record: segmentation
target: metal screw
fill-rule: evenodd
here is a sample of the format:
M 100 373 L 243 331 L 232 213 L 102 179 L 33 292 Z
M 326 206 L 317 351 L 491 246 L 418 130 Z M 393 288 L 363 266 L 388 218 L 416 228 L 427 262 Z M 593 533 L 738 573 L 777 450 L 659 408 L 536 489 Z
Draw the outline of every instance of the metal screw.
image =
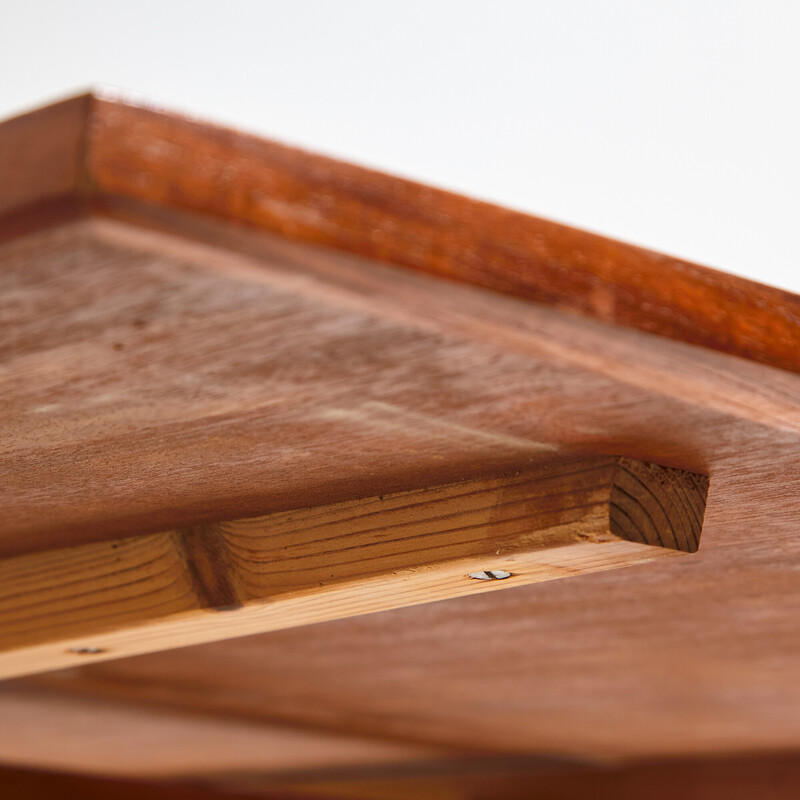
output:
M 470 578 L 478 580 L 502 580 L 511 577 L 511 573 L 501 570 L 490 570 L 488 571 L 482 571 L 469 573 Z
M 68 652 L 81 655 L 91 655 L 104 653 L 106 651 L 104 649 L 95 647 L 77 647 L 75 648 L 70 648 Z

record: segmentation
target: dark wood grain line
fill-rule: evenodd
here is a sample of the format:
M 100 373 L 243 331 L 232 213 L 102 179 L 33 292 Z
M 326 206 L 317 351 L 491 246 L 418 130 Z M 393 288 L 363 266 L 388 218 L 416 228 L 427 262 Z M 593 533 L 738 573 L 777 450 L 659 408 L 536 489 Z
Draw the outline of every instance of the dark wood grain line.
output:
M 122 589 L 126 589 L 131 587 L 148 585 L 153 579 L 173 572 L 173 567 L 169 564 L 164 569 L 133 580 L 121 582 L 112 582 L 108 590 L 91 589 L 90 591 L 72 594 L 62 600 L 62 603 L 83 598 L 94 598 L 93 601 L 84 606 L 69 606 L 69 612 L 96 607 L 98 598 L 105 592 L 110 593 Z M 37 614 L 30 614 L 23 616 L 18 616 L 16 612 L 41 607 L 47 607 L 51 604 L 49 600 L 46 599 L 18 606 L 14 609 L 13 624 L 39 618 Z M 148 594 L 160 593 L 171 584 L 149 590 Z M 8 622 L 3 621 L 3 629 Z M 62 588 L 56 584 L 55 588 Z M 139 571 L 138 565 L 135 571 Z M 145 595 L 137 595 L 141 597 Z
M 11 626 L 1 634 L 13 640 L 13 647 L 19 647 L 26 643 L 38 643 L 51 637 L 68 635 L 74 638 L 84 636 L 95 636 L 111 629 L 120 623 L 157 618 L 181 611 L 187 611 L 195 608 L 195 603 L 190 601 L 184 605 L 181 601 L 187 598 L 196 599 L 195 593 L 188 589 L 177 595 L 168 596 L 153 603 L 139 604 L 132 608 L 108 611 L 90 616 L 81 616 L 79 624 L 71 625 L 52 618 L 45 620 L 37 617 L 45 624 L 35 625 L 26 624 L 21 630 Z M 176 579 L 162 589 L 143 593 L 138 597 L 144 599 L 156 596 L 161 597 L 166 591 L 179 582 Z M 80 612 L 97 608 L 97 604 L 74 609 L 71 611 Z
M 610 522 L 610 529 L 613 534 L 627 540 L 647 544 L 649 543 L 643 535 L 639 527 L 629 512 L 623 507 L 613 500 L 610 503 L 610 508 L 612 512 Z M 620 517 L 627 521 L 627 525 L 622 524 Z
M 150 580 L 152 573 L 147 577 L 119 583 L 115 580 L 119 577 L 132 572 L 140 572 L 151 565 L 159 562 L 167 553 L 163 552 L 142 562 L 120 568 L 112 568 L 101 571 L 97 570 L 92 573 L 95 578 L 103 576 L 114 577 L 114 587 L 124 587 Z M 85 577 L 74 578 L 70 577 L 64 580 L 51 580 L 48 587 L 52 590 L 59 589 L 65 589 L 71 586 L 85 586 Z M 4 603 L 17 597 L 27 597 L 28 593 L 24 591 L 19 591 L 0 596 L 0 600 Z M 14 605 L 15 613 L 25 608 L 34 607 L 42 601 Z M 93 589 L 89 592 L 79 592 L 68 597 L 72 598 L 97 594 L 98 589 Z M 74 574 L 75 570 L 83 565 L 81 561 L 70 561 L 70 569 Z M 30 573 L 26 575 L 19 575 L 14 577 L 23 578 L 28 578 L 37 573 Z M 86 563 L 92 563 L 92 557 L 88 557 L 81 560 Z M 168 572 L 170 568 L 166 568 L 155 575 Z M 41 574 L 48 572 L 45 568 L 37 571 Z
M 224 539 L 217 526 L 200 526 L 177 532 L 173 538 L 177 546 L 180 555 L 185 564 L 202 607 L 222 611 L 226 611 L 241 608 L 243 604 L 234 582 L 232 564 Z
M 686 547 L 684 549 L 688 552 L 695 552 L 699 546 L 699 537 L 702 525 L 702 513 L 693 507 L 693 520 L 689 520 L 684 511 L 690 504 L 701 503 L 704 511 L 708 488 L 708 478 L 694 473 L 681 474 L 673 470 L 657 465 L 638 462 L 627 462 L 625 469 L 634 474 L 639 470 L 646 469 L 659 476 L 660 480 L 652 480 L 647 483 L 656 501 L 669 519 L 674 535 L 679 531 L 684 535 Z M 675 515 L 683 515 L 686 524 L 682 525 L 676 523 Z M 687 491 L 691 484 L 693 492 Z
M 361 528 L 334 535 L 312 540 L 315 545 L 338 540 L 352 540 L 358 536 L 368 536 L 374 533 L 388 531 L 413 525 L 412 521 L 407 519 L 399 522 L 395 522 L 368 528 Z M 576 489 L 570 491 L 558 492 L 510 501 L 469 509 L 469 513 L 476 513 L 480 511 L 496 511 L 503 508 L 509 511 L 517 506 L 526 506 L 539 499 L 556 500 L 561 497 L 567 497 L 576 495 Z M 261 542 L 289 537 L 293 534 L 305 535 L 315 529 L 326 529 L 332 526 L 328 523 L 311 526 L 308 528 L 282 529 L 271 534 L 240 534 L 237 528 L 236 538 L 243 540 L 252 539 Z M 538 518 L 546 518 L 554 513 L 552 508 L 528 509 L 525 514 L 514 517 L 503 517 L 501 521 L 506 522 L 528 518 L 532 523 Z M 559 513 L 565 513 L 571 511 L 584 511 L 588 508 L 602 505 L 601 499 L 590 502 L 559 506 Z M 454 520 L 464 516 L 464 510 L 438 515 L 426 515 L 426 519 L 432 524 L 446 520 Z M 335 520 L 335 525 L 339 526 L 351 522 L 350 517 Z M 308 540 L 302 540 L 292 544 L 292 548 L 302 547 L 308 545 Z M 433 504 L 422 499 L 418 505 L 426 510 Z M 377 514 L 390 515 L 397 509 L 389 508 Z M 451 532 L 458 531 L 459 527 L 446 530 Z M 413 509 L 415 505 L 409 505 L 403 509 Z M 589 494 L 591 490 L 587 488 L 582 494 Z M 400 541 L 406 537 L 392 537 Z M 597 489 L 603 488 L 598 484 Z
M 660 512 L 669 527 L 669 531 L 662 530 L 663 526 L 658 525 L 648 505 L 633 495 L 628 494 L 631 500 L 639 504 L 656 532 L 658 541 L 661 546 L 670 546 L 676 549 L 681 549 L 671 517 L 665 508 L 652 484 L 644 482 L 639 475 L 622 465 L 621 470 L 637 484 L 653 502 Z M 664 538 L 667 534 L 672 538 L 672 545 L 664 545 Z M 622 492 L 627 494 L 623 488 L 619 487 Z
M 695 552 L 699 545 L 699 538 L 708 489 L 708 478 L 655 464 L 621 458 L 610 500 L 611 514 L 609 522 L 614 534 L 651 544 L 658 544 L 687 552 Z
M 630 521 L 636 537 L 634 540 L 646 544 L 656 544 L 662 547 L 673 547 L 674 545 L 665 543 L 662 533 L 649 510 L 637 498 L 622 487 L 617 487 L 617 499 L 611 501 L 612 508 L 623 511 L 625 515 Z M 637 512 L 648 520 L 653 536 L 636 520 Z M 625 504 L 620 501 L 624 498 Z
M 487 532 L 476 530 L 475 525 L 466 525 L 423 534 L 393 538 L 389 542 L 423 543 L 430 541 L 438 541 L 442 537 L 465 531 L 476 531 L 473 537 L 466 539 L 449 540 L 443 544 L 430 545 L 403 550 L 395 550 L 388 554 L 383 553 L 377 556 L 361 556 L 362 552 L 376 547 L 385 548 L 388 542 L 384 539 L 360 542 L 349 546 L 324 550 L 319 550 L 303 555 L 292 554 L 287 557 L 286 553 L 291 553 L 291 547 L 269 551 L 257 552 L 261 558 L 271 555 L 282 557 L 280 562 L 276 561 L 268 565 L 283 574 L 300 573 L 308 571 L 310 566 L 299 566 L 304 561 L 326 558 L 352 551 L 359 554 L 358 558 L 348 561 L 330 562 L 330 566 L 340 568 L 373 560 L 384 562 L 389 558 L 397 558 L 419 553 L 421 563 L 431 561 L 430 554 L 438 550 L 454 548 L 490 541 L 501 542 L 515 532 L 506 532 L 502 535 L 487 536 Z M 504 519 L 503 523 L 521 523 L 530 519 L 529 514 L 516 517 Z M 582 510 L 601 507 L 602 503 L 593 503 L 583 506 L 573 506 L 569 510 Z M 243 557 L 239 568 L 252 571 L 253 561 Z M 520 534 L 531 528 L 524 525 L 516 533 Z M 271 569 L 258 570 L 258 574 L 270 573 Z M 486 527 L 490 530 L 498 523 L 487 523 Z M 574 541 L 582 541 L 577 534 Z M 381 529 L 376 529 L 374 533 L 379 534 Z M 235 550 L 233 545 L 229 545 L 231 551 Z M 297 565 L 289 568 L 288 564 Z M 252 555 L 254 551 L 246 551 Z
M 682 483 L 676 483 L 673 487 L 673 494 L 675 495 L 672 506 L 674 513 L 679 514 L 682 518 L 683 524 L 680 526 L 687 538 L 690 552 L 696 551 L 699 546 L 699 540 L 698 536 L 703 521 L 698 517 L 697 509 L 693 507 L 692 503 L 694 498 L 687 493 L 686 488 Z
M 696 538 L 695 529 L 699 529 L 695 511 L 690 508 L 685 486 L 679 480 L 671 483 L 669 495 L 665 493 L 661 500 L 662 506 L 666 505 L 676 518 L 673 526 L 675 530 L 680 530 L 686 541 L 686 548 L 688 552 L 695 552 L 699 544 Z
M 600 465 L 559 474 L 533 477 L 527 476 L 523 479 L 497 485 L 498 490 L 506 490 L 530 485 L 530 493 L 526 493 L 524 499 L 494 504 L 494 508 L 542 499 L 548 499 L 575 493 L 575 489 L 560 492 L 542 491 L 541 487 L 551 481 L 556 483 L 564 478 L 597 472 L 598 478 L 602 478 Z M 370 507 L 377 505 L 376 509 L 341 519 L 339 523 L 349 523 L 369 517 L 382 517 L 389 513 L 412 509 L 422 504 L 428 509 L 436 504 L 448 503 L 457 498 L 461 500 L 486 494 L 486 488 L 461 493 L 431 498 L 420 493 L 418 501 L 383 509 L 378 500 L 370 503 Z M 305 533 L 318 528 L 329 528 L 329 521 L 293 529 L 285 529 L 274 535 L 279 536 L 300 531 Z M 248 538 L 248 534 L 241 532 L 242 523 L 237 522 L 237 538 Z M 374 529 L 360 529 L 347 532 L 347 536 L 357 533 L 367 532 Z M 270 537 L 259 532 L 252 537 L 262 540 Z M 459 515 L 454 513 L 430 519 L 442 519 Z M 398 523 L 391 526 L 381 525 L 381 530 L 408 523 Z M 287 512 L 287 519 L 291 516 L 297 512 Z M 254 518 L 251 522 L 258 523 L 260 518 Z M 597 486 L 602 486 L 602 480 L 598 480 Z

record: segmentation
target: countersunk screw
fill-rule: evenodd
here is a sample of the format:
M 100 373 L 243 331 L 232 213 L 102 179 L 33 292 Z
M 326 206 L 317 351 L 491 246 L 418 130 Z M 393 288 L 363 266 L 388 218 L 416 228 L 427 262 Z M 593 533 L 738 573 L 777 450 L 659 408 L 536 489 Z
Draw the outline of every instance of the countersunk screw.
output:
M 489 570 L 487 571 L 482 571 L 469 573 L 470 578 L 478 580 L 502 580 L 511 577 L 511 573 L 501 570 Z

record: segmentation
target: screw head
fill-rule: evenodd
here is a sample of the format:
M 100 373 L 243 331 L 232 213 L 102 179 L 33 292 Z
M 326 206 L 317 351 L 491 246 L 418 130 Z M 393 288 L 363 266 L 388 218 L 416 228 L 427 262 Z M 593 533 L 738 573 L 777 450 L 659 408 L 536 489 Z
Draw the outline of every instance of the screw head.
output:
M 94 647 L 77 647 L 73 648 L 70 648 L 68 652 L 75 654 L 82 655 L 92 655 L 104 653 L 106 651 L 102 648 Z
M 502 580 L 511 577 L 511 573 L 503 570 L 489 570 L 487 571 L 481 571 L 469 573 L 469 577 L 476 580 Z

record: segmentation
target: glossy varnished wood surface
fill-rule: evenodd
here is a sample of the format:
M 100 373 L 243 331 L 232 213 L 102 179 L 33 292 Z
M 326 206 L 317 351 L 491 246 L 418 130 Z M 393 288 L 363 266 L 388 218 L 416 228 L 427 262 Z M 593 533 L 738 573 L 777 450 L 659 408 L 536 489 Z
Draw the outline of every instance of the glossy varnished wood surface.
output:
M 73 209 L 119 197 L 161 207 L 196 212 L 468 282 L 605 321 L 735 354 L 799 372 L 800 303 L 794 295 L 634 246 L 227 129 L 105 97 L 86 94 L 0 126 L 0 173 L 5 179 L 0 211 L 12 212 L 40 200 L 47 215 L 54 199 Z
M 794 295 L 592 234 L 290 148 L 134 106 L 98 101 L 92 109 L 92 141 L 86 166 L 96 191 L 204 213 L 250 224 L 294 238 L 327 245 L 471 283 L 606 321 L 741 355 L 800 372 L 800 304 Z

